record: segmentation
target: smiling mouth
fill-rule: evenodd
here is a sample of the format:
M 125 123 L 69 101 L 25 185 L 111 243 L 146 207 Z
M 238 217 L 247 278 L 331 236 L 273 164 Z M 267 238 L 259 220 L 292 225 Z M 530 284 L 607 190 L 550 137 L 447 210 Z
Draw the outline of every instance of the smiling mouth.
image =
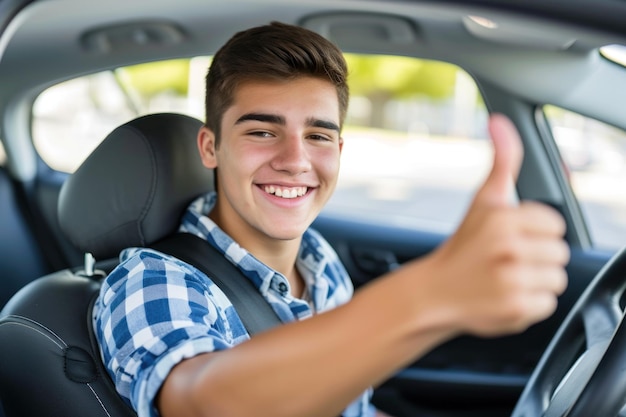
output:
M 307 193 L 308 187 L 303 186 L 295 187 L 280 187 L 272 185 L 262 187 L 264 191 L 269 194 L 286 199 L 291 199 L 303 196 Z

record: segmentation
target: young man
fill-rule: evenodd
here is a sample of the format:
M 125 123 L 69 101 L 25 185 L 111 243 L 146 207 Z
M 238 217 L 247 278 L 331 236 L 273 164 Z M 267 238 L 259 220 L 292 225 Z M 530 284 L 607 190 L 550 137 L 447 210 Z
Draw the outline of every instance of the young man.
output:
M 552 313 L 567 281 L 563 267 L 570 256 L 563 239 L 564 222 L 554 210 L 536 203 L 511 204 L 510 195 L 522 158 L 521 144 L 513 125 L 502 116 L 493 116 L 489 123 L 495 151 L 492 171 L 478 192 L 459 230 L 434 253 L 408 263 L 363 288 L 352 297 L 352 285 L 336 255 L 320 235 L 308 228 L 335 189 L 342 146 L 341 130 L 348 103 L 347 69 L 340 51 L 323 37 L 301 28 L 275 23 L 236 34 L 216 55 L 207 76 L 206 124 L 198 134 L 199 150 L 205 167 L 217 170 L 217 192 L 201 197 L 188 208 L 180 229 L 204 237 L 248 276 L 286 324 L 250 339 L 231 304 L 209 278 L 190 265 L 149 249 L 129 249 L 122 254 L 123 263 L 107 278 L 96 307 L 95 322 L 103 357 L 121 395 L 143 416 L 373 416 L 376 412 L 369 402 L 369 386 L 375 386 L 440 343 L 465 333 L 483 336 L 499 335 L 521 330 Z

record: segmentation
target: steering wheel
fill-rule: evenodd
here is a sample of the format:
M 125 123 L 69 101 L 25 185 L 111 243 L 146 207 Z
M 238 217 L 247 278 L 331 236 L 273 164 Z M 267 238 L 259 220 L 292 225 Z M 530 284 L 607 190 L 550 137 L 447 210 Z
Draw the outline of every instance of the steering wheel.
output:
M 626 286 L 626 247 L 613 257 L 599 272 L 586 289 L 568 314 L 540 359 L 514 409 L 512 417 L 585 417 L 594 416 L 617 417 L 626 402 L 626 323 L 620 302 Z

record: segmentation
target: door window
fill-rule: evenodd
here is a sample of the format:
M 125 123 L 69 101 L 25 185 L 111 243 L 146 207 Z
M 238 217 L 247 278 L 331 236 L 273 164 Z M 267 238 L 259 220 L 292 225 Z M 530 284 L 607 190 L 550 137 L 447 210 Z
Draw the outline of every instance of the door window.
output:
M 553 135 L 561 155 L 571 187 L 581 207 L 594 247 L 613 250 L 620 248 L 624 245 L 626 233 L 626 166 L 624 157 L 626 150 L 626 132 L 591 118 L 554 106 L 545 106 L 544 110 L 551 127 Z

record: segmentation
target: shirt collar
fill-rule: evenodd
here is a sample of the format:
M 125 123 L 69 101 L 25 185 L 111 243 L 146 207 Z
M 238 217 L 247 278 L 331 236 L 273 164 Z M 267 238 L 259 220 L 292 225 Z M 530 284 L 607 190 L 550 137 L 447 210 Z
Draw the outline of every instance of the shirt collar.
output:
M 279 292 L 285 292 L 286 287 L 280 283 L 287 283 L 286 278 L 260 261 L 243 248 L 219 227 L 208 215 L 215 206 L 217 199 L 217 192 L 211 192 L 199 197 L 190 204 L 182 219 L 179 231 L 194 234 L 206 240 L 217 248 L 228 259 L 241 269 L 243 273 L 247 276 L 262 293 L 266 293 L 271 286 L 275 286 Z M 329 258 L 333 258 L 334 252 L 322 238 L 314 230 L 308 229 L 304 233 L 296 262 L 297 267 L 309 289 L 314 285 L 319 285 L 320 278 L 324 274 Z

